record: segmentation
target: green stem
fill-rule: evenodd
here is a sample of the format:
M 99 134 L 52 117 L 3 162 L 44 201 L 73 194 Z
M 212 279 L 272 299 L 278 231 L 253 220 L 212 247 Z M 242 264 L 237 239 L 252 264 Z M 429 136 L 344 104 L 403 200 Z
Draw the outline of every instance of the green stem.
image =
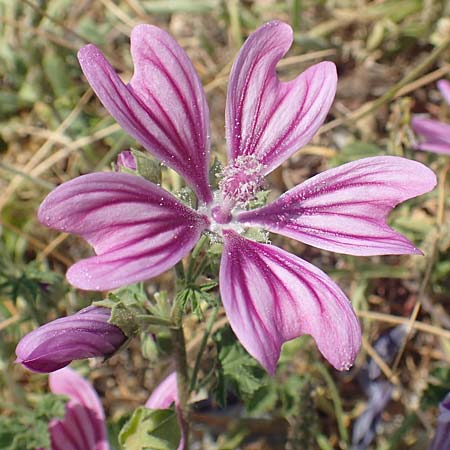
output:
M 179 305 L 175 304 L 171 315 L 173 327 L 170 331 L 173 345 L 173 354 L 175 362 L 175 366 L 177 375 L 177 386 L 179 403 L 178 407 L 180 411 L 180 425 L 185 438 L 185 444 L 184 449 L 189 449 L 189 428 L 188 411 L 189 385 L 188 367 L 187 362 L 185 339 L 182 322 L 182 311 Z
M 191 283 L 194 282 L 197 276 L 198 270 L 196 273 L 195 278 L 193 278 L 194 268 L 196 262 L 201 251 L 205 245 L 208 241 L 208 237 L 204 234 L 203 234 L 194 248 L 190 257 L 187 272 L 186 279 L 187 283 Z
M 177 279 L 178 280 L 182 283 L 185 279 L 185 272 L 184 267 L 182 261 L 180 261 L 174 267 Z
M 344 448 L 348 448 L 349 436 L 346 428 L 344 422 L 344 413 L 341 400 L 339 394 L 338 390 L 331 376 L 326 368 L 321 364 L 316 364 L 315 368 L 316 367 L 324 379 L 328 387 L 334 406 L 337 423 L 339 432 L 340 438 L 342 442 L 345 446 Z
M 292 25 L 295 32 L 298 32 L 300 28 L 300 24 L 301 4 L 301 0 L 291 0 L 292 4 L 291 10 L 292 12 Z
M 192 281 L 194 282 L 201 274 L 205 268 L 207 266 L 208 262 L 206 258 L 203 258 L 198 265 L 196 269 L 192 275 Z
M 227 7 L 229 16 L 231 36 L 235 47 L 238 48 L 242 45 L 242 33 L 240 19 L 239 11 L 240 5 L 240 0 L 230 0 L 226 3 Z
M 171 321 L 163 318 L 150 315 L 146 314 L 138 314 L 140 315 L 136 315 L 136 319 L 137 319 L 144 325 L 155 325 L 159 326 L 170 327 L 173 325 Z
M 190 386 L 190 391 L 196 390 L 198 372 L 200 367 L 202 356 L 204 352 L 207 342 L 211 332 L 212 327 L 216 319 L 219 307 L 215 306 L 212 311 L 211 315 L 208 320 L 206 328 L 197 354 L 195 363 L 194 368 L 192 374 Z

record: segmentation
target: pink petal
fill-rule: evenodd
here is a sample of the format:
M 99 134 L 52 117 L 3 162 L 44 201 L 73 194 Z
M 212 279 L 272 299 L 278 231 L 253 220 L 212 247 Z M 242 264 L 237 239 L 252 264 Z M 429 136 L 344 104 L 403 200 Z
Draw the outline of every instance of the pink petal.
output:
M 68 396 L 69 400 L 66 406 L 66 414 L 63 420 L 53 420 L 49 426 L 51 438 L 52 450 L 108 450 L 109 446 L 107 440 L 107 435 L 103 408 L 97 395 L 92 386 L 83 378 L 70 368 L 66 367 L 50 374 L 49 379 L 50 388 L 53 393 Z
M 163 380 L 156 388 L 148 399 L 145 405 L 147 408 L 154 409 L 166 409 L 170 407 L 172 403 L 178 404 L 178 398 L 177 377 L 176 372 L 173 372 Z
M 320 351 L 337 370 L 347 370 L 353 362 L 359 349 L 361 336 L 359 324 L 349 301 L 337 285 L 319 269 L 299 258 L 274 246 L 253 242 L 230 230 L 224 230 L 224 249 L 222 257 L 220 273 L 220 290 L 223 304 L 232 329 L 244 347 L 272 375 L 275 371 L 281 347 L 284 342 L 305 334 L 310 334 L 315 340 Z
M 415 149 L 423 151 L 431 152 L 439 154 L 450 154 L 450 143 L 442 143 L 438 141 L 433 141 L 435 142 L 425 142 L 415 145 Z
M 424 140 L 424 142 L 417 145 L 416 148 L 422 150 L 436 152 L 434 153 L 450 154 L 450 125 L 434 120 L 415 116 L 411 121 L 411 126 L 415 133 L 421 136 Z
M 249 37 L 241 49 L 232 69 L 228 91 L 226 111 L 228 154 L 230 160 L 234 160 L 241 155 L 254 155 L 258 161 L 265 165 L 264 175 L 270 172 L 311 139 L 325 119 L 335 95 L 337 80 L 336 70 L 333 63 L 325 62 L 312 66 L 291 82 L 280 82 L 276 73 L 276 65 L 289 49 L 293 39 L 292 29 L 285 23 L 273 21 L 261 27 Z
M 168 33 L 154 26 L 148 25 L 139 25 L 131 32 L 131 52 L 135 66 L 135 73 L 129 84 L 125 85 L 99 50 L 94 45 L 87 45 L 80 50 L 78 55 L 81 67 L 90 84 L 105 107 L 124 129 L 149 151 L 167 165 L 180 173 L 194 190 L 202 202 L 209 203 L 212 199 L 208 179 L 209 149 L 209 114 L 205 96 L 201 83 L 191 62 L 184 51 Z
M 386 220 L 389 213 L 398 203 L 432 190 L 436 184 L 436 177 L 432 171 L 420 163 L 403 158 L 390 156 L 382 156 L 358 160 L 324 172 L 310 179 L 287 192 L 274 202 L 262 208 L 242 213 L 238 216 L 238 221 L 250 226 L 261 226 L 270 231 L 282 234 L 308 244 L 324 249 L 354 255 L 412 254 L 421 253 L 411 242 L 387 225 Z
M 450 82 L 444 79 L 437 81 L 438 90 L 439 89 L 441 94 L 444 98 L 446 102 L 450 105 Z
M 108 290 L 153 277 L 172 267 L 179 261 L 193 248 L 201 233 L 208 225 L 208 219 L 185 206 L 167 191 L 140 177 L 123 173 L 97 173 L 79 177 L 60 186 L 47 196 L 40 208 L 38 215 L 40 222 L 49 227 L 82 236 L 93 246 L 97 255 L 78 262 L 68 270 L 67 279 L 76 287 L 89 290 Z

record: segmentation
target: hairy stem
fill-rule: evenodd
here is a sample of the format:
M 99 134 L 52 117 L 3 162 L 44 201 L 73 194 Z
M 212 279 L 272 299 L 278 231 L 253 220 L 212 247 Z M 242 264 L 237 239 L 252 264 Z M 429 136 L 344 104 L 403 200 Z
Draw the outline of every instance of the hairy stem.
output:
M 175 362 L 175 366 L 177 375 L 177 386 L 179 402 L 180 418 L 180 424 L 182 428 L 182 431 L 185 436 L 185 444 L 184 449 L 187 449 L 189 445 L 189 431 L 188 408 L 189 387 L 188 364 L 187 366 L 186 348 L 182 320 L 182 311 L 179 305 L 175 304 L 172 313 L 172 320 L 173 326 L 171 330 L 171 334 L 173 346 L 173 354 Z
M 202 356 L 204 351 L 213 326 L 216 320 L 217 315 L 219 307 L 215 306 L 212 311 L 209 319 L 197 354 L 195 363 L 194 368 L 192 374 L 190 386 L 190 391 L 196 390 L 197 385 L 197 378 L 200 367 Z

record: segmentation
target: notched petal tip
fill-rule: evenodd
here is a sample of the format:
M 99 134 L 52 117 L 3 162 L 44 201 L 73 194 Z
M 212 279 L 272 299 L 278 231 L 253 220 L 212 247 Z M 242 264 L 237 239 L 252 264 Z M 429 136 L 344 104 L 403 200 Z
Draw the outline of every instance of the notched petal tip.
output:
M 73 286 L 81 290 L 106 291 L 111 289 L 115 289 L 115 287 L 110 287 L 110 283 L 107 287 L 103 288 L 96 280 L 92 278 L 91 272 L 89 269 L 89 263 L 96 257 L 91 257 L 78 262 L 69 267 L 66 273 L 66 278 L 69 283 Z
M 146 38 L 149 34 L 159 36 L 157 35 L 163 36 L 168 39 L 173 40 L 173 38 L 168 32 L 163 29 L 158 27 L 151 24 L 138 24 L 131 30 L 130 37 L 130 41 L 137 40 L 141 40 Z
M 267 22 L 261 26 L 253 33 L 252 33 L 251 37 L 256 40 L 261 39 L 261 35 L 266 34 L 274 35 L 275 34 L 279 36 L 282 35 L 286 38 L 290 38 L 292 44 L 293 38 L 293 28 L 287 23 L 276 19 Z
M 321 96 L 321 100 L 324 104 L 327 109 L 327 113 L 330 108 L 333 101 L 335 97 L 337 88 L 338 78 L 337 68 L 334 62 L 330 61 L 323 61 L 318 63 L 311 68 L 315 68 L 317 74 L 320 74 L 323 78 L 323 83 L 326 87 L 325 92 L 318 94 Z
M 224 247 L 220 271 L 220 291 L 225 310 L 233 331 L 246 349 L 270 374 L 274 374 L 283 343 L 305 334 L 312 335 L 320 352 L 337 370 L 349 370 L 361 346 L 361 330 L 356 316 L 347 297 L 334 282 L 320 270 L 303 260 L 274 246 L 251 241 L 229 230 L 224 233 Z
M 104 106 L 123 128 L 145 148 L 165 164 L 181 174 L 203 203 L 210 203 L 212 196 L 208 180 L 209 146 L 209 112 L 201 82 L 193 66 L 185 52 L 168 33 L 161 29 L 148 25 L 140 25 L 132 31 L 131 42 L 131 52 L 135 66 L 133 76 L 128 85 L 124 83 L 98 48 L 90 44 L 79 50 L 78 56 L 81 67 L 89 83 Z
M 326 250 L 362 256 L 396 254 L 420 254 L 419 250 L 405 237 L 387 225 L 387 218 L 391 210 L 399 203 L 432 190 L 436 184 L 436 174 L 421 163 L 404 158 L 389 156 L 380 156 L 371 158 L 364 158 L 326 171 L 308 180 L 287 192 L 270 204 L 261 208 L 243 212 L 236 217 L 238 221 L 248 226 L 259 226 L 271 231 Z
M 38 214 L 40 222 L 51 228 L 81 236 L 92 245 L 97 255 L 77 263 L 69 269 L 67 275 L 70 282 L 77 287 L 87 290 L 109 290 L 139 281 L 143 281 L 158 275 L 172 267 L 192 249 L 202 233 L 209 225 L 208 218 L 183 204 L 175 197 L 160 187 L 138 176 L 117 172 L 89 174 L 64 183 L 49 194 L 42 204 Z
M 333 63 L 328 61 L 312 66 L 293 80 L 284 83 L 279 80 L 276 71 L 276 65 L 287 52 L 292 44 L 293 36 L 292 30 L 287 24 L 277 22 L 266 24 L 254 32 L 244 44 L 235 61 L 231 73 L 227 97 L 226 114 L 227 143 L 229 159 L 234 160 L 243 155 L 252 155 L 265 166 L 264 175 L 272 171 L 297 150 L 309 142 L 325 119 L 335 95 L 337 80 L 336 68 Z

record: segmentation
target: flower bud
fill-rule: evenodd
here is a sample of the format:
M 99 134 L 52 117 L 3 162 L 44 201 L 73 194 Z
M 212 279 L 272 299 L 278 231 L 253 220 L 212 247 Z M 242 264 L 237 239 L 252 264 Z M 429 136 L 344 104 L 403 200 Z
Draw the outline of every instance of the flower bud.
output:
M 34 330 L 22 338 L 16 349 L 17 361 L 30 370 L 37 372 L 46 373 L 52 372 L 68 365 L 74 360 L 100 356 L 106 356 L 110 355 L 120 348 L 127 338 L 120 328 L 109 323 L 110 310 L 104 307 L 90 306 L 73 315 L 57 319 Z
M 136 159 L 132 152 L 129 150 L 125 150 L 120 153 L 117 157 L 116 166 L 116 171 L 121 171 L 122 168 L 124 168 L 135 171 L 137 170 L 137 164 Z

